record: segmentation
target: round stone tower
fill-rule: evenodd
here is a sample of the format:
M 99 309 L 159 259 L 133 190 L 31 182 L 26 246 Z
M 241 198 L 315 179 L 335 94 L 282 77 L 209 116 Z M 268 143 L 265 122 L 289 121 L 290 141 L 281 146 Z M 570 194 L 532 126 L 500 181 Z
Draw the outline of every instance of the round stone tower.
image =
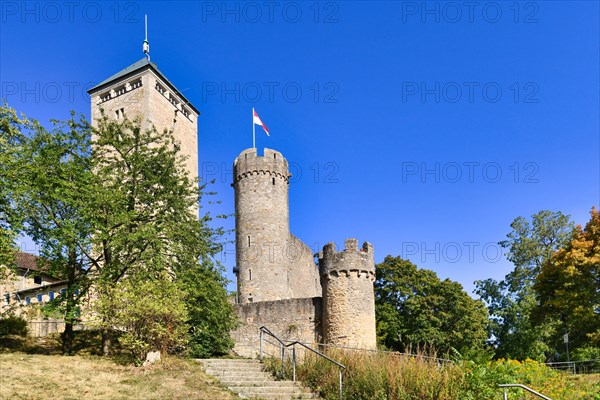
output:
M 376 349 L 375 307 L 373 283 L 375 279 L 374 255 L 373 246 L 366 241 L 359 251 L 357 239 L 346 239 L 345 244 L 346 250 L 337 253 L 334 242 L 327 244 L 319 254 L 319 263 L 322 289 L 323 293 L 323 306 L 322 327 L 324 343 L 341 346 L 368 349 Z
M 320 296 L 320 283 L 311 250 L 303 243 L 290 233 L 289 222 L 288 192 L 290 175 L 287 160 L 277 151 L 264 148 L 264 156 L 258 156 L 255 148 L 243 150 L 234 163 L 234 181 L 236 220 L 236 250 L 238 303 L 246 303 Z

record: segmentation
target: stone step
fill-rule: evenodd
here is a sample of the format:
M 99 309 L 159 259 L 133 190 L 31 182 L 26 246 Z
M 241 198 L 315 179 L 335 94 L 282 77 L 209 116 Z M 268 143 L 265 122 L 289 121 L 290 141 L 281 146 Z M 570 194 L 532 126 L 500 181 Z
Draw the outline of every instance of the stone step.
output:
M 227 364 L 223 363 L 222 364 L 216 363 L 204 363 L 203 365 L 208 368 L 220 368 L 235 369 L 252 368 L 256 368 L 261 369 L 263 365 L 259 364 L 253 364 L 231 363 Z
M 263 370 L 262 365 L 234 366 L 222 366 L 208 365 L 204 365 L 205 369 L 210 369 L 216 371 L 257 371 L 259 372 Z
M 237 386 L 227 386 L 230 390 L 238 392 L 242 392 L 242 391 L 246 394 L 254 395 L 269 394 L 287 394 L 291 395 L 298 394 L 307 394 L 308 392 L 300 388 L 296 387 L 290 387 L 268 386 L 247 386 L 243 387 Z
M 237 359 L 231 358 L 233 359 L 201 359 L 201 362 L 206 363 L 229 363 L 248 364 L 252 364 L 257 360 L 249 359 L 245 359 L 239 358 L 241 359 Z
M 247 396 L 242 394 L 238 394 L 239 397 L 244 399 L 263 400 L 297 400 L 314 399 L 318 399 L 318 397 L 312 394 L 308 394 L 294 395 L 291 396 L 286 394 L 263 394 L 258 397 L 252 396 Z
M 217 371 L 207 368 L 206 371 L 208 374 L 222 378 L 228 378 L 232 379 L 236 378 L 239 379 L 244 378 L 253 379 L 262 377 L 269 378 L 272 376 L 270 373 L 262 371 L 237 371 L 219 370 Z
M 234 386 L 236 381 L 237 382 L 255 382 L 261 385 L 267 385 L 268 383 L 273 382 L 273 380 L 269 378 L 262 377 L 257 377 L 245 376 L 238 378 L 229 376 L 227 377 L 220 376 L 216 375 L 211 375 L 215 378 L 219 380 L 224 383 L 234 382 Z
M 220 359 L 195 359 L 198 361 L 202 363 L 236 363 L 251 364 L 255 364 L 258 362 L 256 359 L 236 358 L 224 358 Z
M 316 398 L 312 393 L 300 391 L 282 390 L 281 389 L 275 390 L 262 390 L 262 388 L 255 388 L 255 390 L 252 388 L 245 388 L 243 389 L 235 387 L 227 388 L 243 398 L 255 398 L 262 399 L 271 398 L 288 399 L 286 400 L 301 398 Z
M 231 370 L 262 370 L 262 365 L 256 365 L 252 364 L 246 365 L 221 365 L 209 364 L 205 364 L 205 367 L 208 368 L 218 370 L 224 369 Z
M 249 399 L 272 400 L 314 399 L 319 398 L 298 382 L 286 381 L 276 381 L 272 374 L 262 370 L 262 365 L 258 360 L 240 359 L 197 359 L 203 365 L 206 372 L 219 380 L 233 392 L 237 394 L 241 398 Z
M 258 365 L 238 366 L 239 365 L 231 366 L 223 366 L 209 365 L 205 365 L 205 368 L 208 369 L 215 371 L 259 371 L 259 372 L 263 370 L 262 365 Z
M 270 377 L 254 377 L 250 378 L 244 377 L 240 378 L 232 377 L 220 377 L 212 375 L 216 378 L 221 378 L 219 379 L 222 383 L 227 384 L 231 384 L 235 385 L 237 382 L 252 383 L 264 384 L 264 382 L 273 382 L 272 378 Z
M 239 367 L 247 367 L 253 365 L 259 365 L 261 364 L 251 363 L 246 363 L 236 362 L 226 361 L 224 362 L 206 362 L 202 364 L 206 365 L 217 366 Z
M 290 387 L 293 388 L 297 388 L 299 387 L 295 382 L 291 381 L 267 381 L 245 380 L 230 380 L 232 381 L 224 380 L 220 380 L 224 385 L 234 387 L 262 387 L 267 386 L 272 387 L 274 386 L 282 388 Z

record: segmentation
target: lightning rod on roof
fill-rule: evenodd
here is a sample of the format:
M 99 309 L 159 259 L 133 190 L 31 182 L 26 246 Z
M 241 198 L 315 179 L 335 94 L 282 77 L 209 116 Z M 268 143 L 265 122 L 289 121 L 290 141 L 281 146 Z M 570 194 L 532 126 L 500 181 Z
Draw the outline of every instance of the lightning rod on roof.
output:
M 148 28 L 147 15 L 145 15 L 145 39 L 143 43 L 143 52 L 146 56 L 148 60 L 149 62 L 150 60 L 148 36 Z

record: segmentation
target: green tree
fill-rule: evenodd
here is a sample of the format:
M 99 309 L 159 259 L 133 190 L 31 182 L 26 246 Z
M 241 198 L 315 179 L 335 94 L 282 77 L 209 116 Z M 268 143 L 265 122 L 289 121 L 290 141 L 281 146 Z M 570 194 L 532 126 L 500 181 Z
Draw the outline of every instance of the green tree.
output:
M 96 222 L 92 245 L 99 255 L 96 263 L 99 293 L 111 295 L 116 292 L 104 288 L 110 288 L 128 276 L 144 277 L 149 280 L 169 279 L 180 289 L 189 311 L 187 315 L 192 347 L 196 348 L 200 343 L 205 355 L 225 352 L 232 346 L 226 338 L 234 317 L 232 308 L 227 302 L 222 271 L 214 258 L 219 249 L 217 241 L 223 231 L 210 228 L 210 216 L 205 213 L 199 221 L 198 213 L 204 188 L 188 177 L 184 167 L 185 159 L 179 154 L 180 146 L 170 131 L 159 132 L 153 127 L 144 131 L 139 120 L 116 122 L 103 116 L 94 132 L 95 173 L 101 190 L 95 198 Z M 118 325 L 110 313 L 110 308 L 97 310 L 103 326 Z
M 568 217 L 560 212 L 554 212 L 543 210 L 533 215 L 531 222 L 522 217 L 516 218 L 511 224 L 512 231 L 508 233 L 507 239 L 498 243 L 507 250 L 506 256 L 514 265 L 514 269 L 501 281 L 490 279 L 476 282 L 476 293 L 486 303 L 490 317 L 489 334 L 496 349 L 496 357 L 523 359 L 528 358 L 542 360 L 549 354 L 554 354 L 554 350 L 548 345 L 548 341 L 558 325 L 558 321 L 549 321 L 543 326 L 532 321 L 532 312 L 538 303 L 533 288 L 533 284 L 543 265 L 568 239 L 573 226 Z
M 504 281 L 499 282 L 493 279 L 488 279 L 476 282 L 477 287 L 475 291 L 486 304 L 490 318 L 488 329 L 491 344 L 495 347 L 495 358 L 510 358 L 524 360 L 528 358 L 543 361 L 546 352 L 551 351 L 547 343 L 550 334 L 556 328 L 551 324 L 540 326 L 531 319 L 531 314 L 537 303 L 532 291 L 528 290 L 526 294 L 521 293 L 516 294 L 509 291 L 508 284 Z
M 507 235 L 507 239 L 498 243 L 508 251 L 505 256 L 516 266 L 505 278 L 511 292 L 516 293 L 531 288 L 541 270 L 542 265 L 546 263 L 557 249 L 566 244 L 570 237 L 574 226 L 568 215 L 557 212 L 542 210 L 532 216 L 531 223 L 523 217 L 517 217 L 511 224 L 512 231 Z
M 17 232 L 28 234 L 40 247 L 44 265 L 52 275 L 69 281 L 67 293 L 52 304 L 54 310 L 60 309 L 68 323 L 63 339 L 65 353 L 71 353 L 72 324 L 77 316 L 78 304 L 89 289 L 92 298 L 104 303 L 117 302 L 117 298 L 103 298 L 103 296 L 119 296 L 121 292 L 113 290 L 126 278 L 128 284 L 135 282 L 153 282 L 152 288 L 177 288 L 179 302 L 210 298 L 210 302 L 192 307 L 195 313 L 185 314 L 192 336 L 198 326 L 209 324 L 211 329 L 203 329 L 203 348 L 208 352 L 222 352 L 231 344 L 222 338 L 234 319 L 232 309 L 227 303 L 221 266 L 213 259 L 219 248 L 217 242 L 222 230 L 210 228 L 210 216 L 206 213 L 198 220 L 203 189 L 184 172 L 184 159 L 179 153 L 179 146 L 170 131 L 159 132 L 153 127 L 144 131 L 139 120 L 116 122 L 103 116 L 95 130 L 83 119 L 63 122 L 54 121 L 52 130 L 48 131 L 33 119 L 17 117 L 14 110 L 4 105 L 0 110 L 2 133 L 1 178 L 3 185 L 0 191 L 0 226 L 7 249 L 11 250 L 11 240 Z M 116 321 L 109 308 L 98 306 L 98 313 L 90 313 L 101 319 L 103 327 L 111 326 L 117 329 L 130 325 Z M 9 257 L 8 250 L 3 250 L 2 257 Z
M 217 263 L 207 261 L 197 266 L 178 272 L 178 282 L 184 288 L 188 314 L 187 324 L 190 328 L 188 348 L 190 356 L 198 358 L 204 358 L 214 355 L 224 355 L 232 348 L 234 344 L 229 332 L 237 326 L 237 320 L 233 311 L 233 306 L 228 300 L 227 293 L 224 289 L 226 282 L 223 276 L 223 271 Z
M 409 261 L 398 257 L 387 256 L 382 263 L 377 265 L 375 287 L 377 329 L 379 341 L 389 348 L 404 351 L 416 346 L 432 346 L 438 351 L 447 352 L 453 349 L 461 351 L 482 346 L 486 337 L 487 312 L 482 302 L 472 299 L 463 289 L 461 285 L 448 279 L 440 280 L 433 271 L 418 268 Z
M 592 346 L 600 348 L 600 212 L 592 207 L 591 218 L 584 228 L 577 226 L 572 233 L 569 241 L 543 264 L 540 272 L 537 276 L 534 288 L 539 299 L 539 304 L 534 313 L 534 320 L 539 323 L 545 323 L 549 321 L 562 320 L 569 335 L 569 343 L 574 350 Z M 562 347 L 562 333 L 560 329 L 554 336 L 554 346 Z
M 8 278 L 11 270 L 14 266 L 15 240 L 21 225 L 19 220 L 16 220 L 10 212 L 12 208 L 10 205 L 11 199 L 11 185 L 15 180 L 14 171 L 11 167 L 15 162 L 15 149 L 23 139 L 20 130 L 16 128 L 22 123 L 20 119 L 13 110 L 7 107 L 3 104 L 0 108 L 0 283 Z
M 63 352 L 68 355 L 72 353 L 73 327 L 78 315 L 78 303 L 86 295 L 89 284 L 85 271 L 89 268 L 89 261 L 85 254 L 89 251 L 91 228 L 88 209 L 90 184 L 93 180 L 90 161 L 90 127 L 82 117 L 78 122 L 74 117 L 64 122 L 52 121 L 52 130 L 48 131 L 35 120 L 17 116 L 15 111 L 4 104 L 0 109 L 3 151 L 2 162 L 2 199 L 0 203 L 1 224 L 14 232 L 23 233 L 31 237 L 40 248 L 40 266 L 50 275 L 68 282 L 66 293 L 58 297 L 51 305 L 65 320 L 65 330 L 63 334 Z M 5 245 L 3 249 L 3 258 L 8 258 L 11 249 Z

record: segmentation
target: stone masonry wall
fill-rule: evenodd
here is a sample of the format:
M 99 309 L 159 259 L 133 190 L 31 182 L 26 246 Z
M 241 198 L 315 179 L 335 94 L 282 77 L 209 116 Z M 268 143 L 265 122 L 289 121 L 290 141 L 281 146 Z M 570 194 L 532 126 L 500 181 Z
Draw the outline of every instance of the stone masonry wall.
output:
M 290 283 L 291 287 L 292 297 L 322 297 L 322 291 L 318 266 L 315 262 L 314 252 L 304 242 L 290 233 L 284 255 L 288 261 L 287 267 L 291 277 Z
M 97 127 L 97 121 L 101 116 L 101 108 L 109 118 L 120 120 L 125 116 L 131 120 L 137 117 L 141 117 L 143 129 L 148 129 L 151 122 L 160 133 L 165 129 L 172 129 L 174 137 L 181 143 L 181 154 L 186 157 L 185 167 L 191 179 L 198 178 L 198 167 L 197 114 L 185 104 L 184 100 L 171 91 L 169 85 L 148 68 L 134 75 L 116 81 L 103 90 L 92 93 L 91 106 L 92 126 Z M 157 83 L 164 91 L 157 90 Z M 183 115 L 184 108 L 188 115 Z
M 298 340 L 308 344 L 319 343 L 321 335 L 321 298 L 316 297 L 312 298 L 300 298 L 256 303 L 238 304 L 233 307 L 241 325 L 230 334 L 235 342 L 234 351 L 241 356 L 254 357 L 259 353 L 259 327 L 265 326 L 279 337 L 285 340 Z M 266 344 L 265 351 L 269 353 L 273 353 L 277 350 Z

